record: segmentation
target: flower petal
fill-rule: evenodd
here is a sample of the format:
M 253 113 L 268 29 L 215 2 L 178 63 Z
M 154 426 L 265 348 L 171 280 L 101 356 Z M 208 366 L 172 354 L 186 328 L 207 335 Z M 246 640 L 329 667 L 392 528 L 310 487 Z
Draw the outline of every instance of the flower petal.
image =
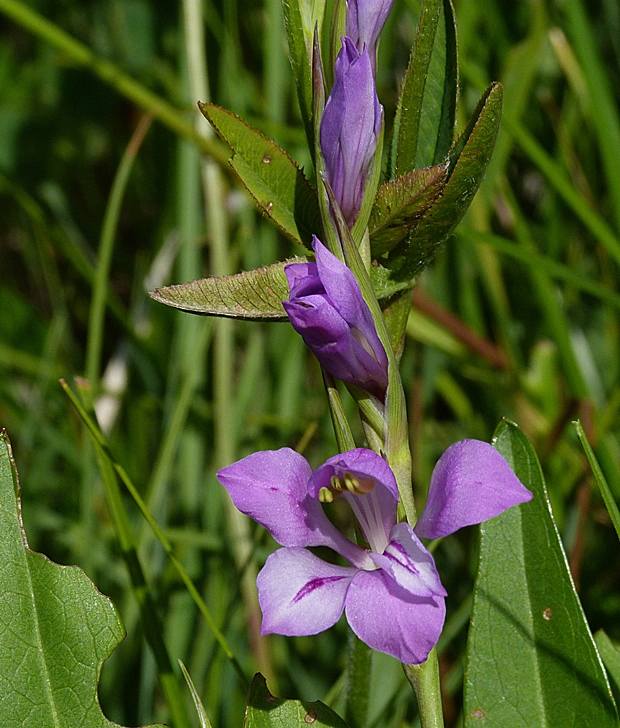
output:
M 447 593 L 442 584 L 432 556 L 423 545 L 407 523 L 403 522 L 395 525 L 390 534 L 390 541 L 383 554 L 369 553 L 370 558 L 387 573 L 400 586 L 414 596 L 425 597 L 446 597 Z
M 476 440 L 463 440 L 452 445 L 443 453 L 432 474 L 426 506 L 415 528 L 416 535 L 432 539 L 446 536 L 465 526 L 480 523 L 501 513 L 512 506 L 531 500 L 532 495 L 519 481 L 504 458 L 490 444 Z
M 329 482 L 332 475 L 340 476 L 347 472 L 356 475 L 369 476 L 375 479 L 391 496 L 390 504 L 393 509 L 398 501 L 398 488 L 394 474 L 388 464 L 381 456 L 366 448 L 358 448 L 337 455 L 329 459 L 313 472 L 308 482 L 308 491 L 310 495 L 316 498 L 320 489 L 329 486 Z
M 290 636 L 313 635 L 330 627 L 341 617 L 347 591 L 356 569 L 336 566 L 323 561 L 304 548 L 283 548 L 271 554 L 257 578 L 260 605 L 263 615 L 261 634 L 275 633 Z
M 287 264 L 284 270 L 289 286 L 290 294 L 290 298 L 294 298 L 301 296 L 316 294 L 324 294 L 325 291 L 318 276 L 316 263 L 312 262 Z
M 307 483 L 312 471 L 304 457 L 289 448 L 283 448 L 276 451 L 263 451 L 255 453 L 219 471 L 217 476 L 222 485 L 227 489 L 236 507 L 266 528 L 279 544 L 286 546 L 324 545 L 335 529 L 324 514 L 319 503 L 308 497 Z
M 365 549 L 349 541 L 327 518 L 319 501 L 309 496 L 307 485 L 312 470 L 304 457 L 289 448 L 283 448 L 276 451 L 263 451 L 255 453 L 219 471 L 216 476 L 228 491 L 236 507 L 241 511 L 265 527 L 279 544 L 289 547 L 327 545 L 357 567 L 369 564 Z
M 348 622 L 357 636 L 372 648 L 389 654 L 406 664 L 419 664 L 425 661 L 440 636 L 445 617 L 445 601 L 442 597 L 426 598 L 413 596 L 400 587 L 380 568 L 375 571 L 359 571 L 352 581 L 346 596 L 345 611 Z
M 372 320 L 369 309 L 362 296 L 360 287 L 358 282 L 349 268 L 326 248 L 318 238 L 313 237 L 313 246 L 316 256 L 317 271 L 325 290 L 334 306 L 348 323 L 359 328 L 366 322 Z

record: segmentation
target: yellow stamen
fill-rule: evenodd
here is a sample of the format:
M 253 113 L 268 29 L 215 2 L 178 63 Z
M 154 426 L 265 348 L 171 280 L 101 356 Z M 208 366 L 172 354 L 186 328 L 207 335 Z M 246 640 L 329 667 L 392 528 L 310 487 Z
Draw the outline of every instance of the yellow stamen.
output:
M 330 489 L 326 487 L 322 487 L 319 491 L 318 496 L 319 501 L 323 503 L 331 503 L 334 499 L 334 493 Z

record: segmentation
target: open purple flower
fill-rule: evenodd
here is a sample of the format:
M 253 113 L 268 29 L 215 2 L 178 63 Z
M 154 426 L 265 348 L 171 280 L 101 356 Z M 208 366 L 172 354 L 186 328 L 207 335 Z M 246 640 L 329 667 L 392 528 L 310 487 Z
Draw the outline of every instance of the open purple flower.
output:
M 357 449 L 335 456 L 313 472 L 304 457 L 288 448 L 255 453 L 218 472 L 218 478 L 230 494 L 237 508 L 264 526 L 283 547 L 269 556 L 257 579 L 260 605 L 263 613 L 261 632 L 295 636 L 316 634 L 332 626 L 344 612 L 353 631 L 372 648 L 391 654 L 405 664 L 423 663 L 438 639 L 444 623 L 446 594 L 431 556 L 419 539 L 446 536 L 464 526 L 483 521 L 533 497 L 518 480 L 502 456 L 488 443 L 467 439 L 450 447 L 437 462 L 431 480 L 426 508 L 415 529 L 396 519 L 398 493 L 394 475 L 385 461 L 371 450 Z M 337 530 L 324 513 L 320 502 L 343 496 L 354 511 L 368 548 L 353 543 Z M 328 546 L 352 564 L 347 568 L 326 562 L 306 549 L 313 546 Z
M 386 21 L 393 4 L 393 0 L 347 0 L 346 34 L 353 42 L 360 53 L 367 47 L 370 57 L 373 73 L 376 74 L 376 49 L 380 33 Z
M 313 246 L 316 256 L 316 263 L 297 263 L 286 266 L 285 271 L 290 289 L 290 299 L 282 303 L 293 326 L 316 356 L 325 370 L 338 379 L 357 386 L 383 400 L 388 380 L 388 363 L 385 351 L 378 337 L 370 311 L 362 296 L 359 284 L 349 269 L 330 252 L 315 236 Z
M 335 77 L 333 87 L 325 107 L 320 128 L 320 144 L 325 163 L 325 174 L 339 204 L 348 225 L 352 228 L 361 208 L 369 166 L 375 152 L 383 120 L 383 110 L 377 97 L 371 61 L 368 49 L 360 53 L 351 39 L 345 37 L 335 64 Z

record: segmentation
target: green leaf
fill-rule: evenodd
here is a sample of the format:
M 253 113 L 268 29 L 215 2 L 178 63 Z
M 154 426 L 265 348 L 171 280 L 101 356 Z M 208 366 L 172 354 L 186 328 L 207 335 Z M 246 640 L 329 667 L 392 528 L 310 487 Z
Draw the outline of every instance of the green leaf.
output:
M 5 728 L 119 728 L 102 715 L 97 696 L 97 686 L 102 665 L 124 636 L 124 630 L 118 614 L 111 601 L 99 593 L 87 576 L 78 568 L 54 564 L 43 555 L 30 550 L 22 524 L 18 479 L 7 435 L 4 431 L 0 434 L 0 573 L 1 595 L 0 618 L 0 725 Z
M 446 181 L 448 173 L 447 166 L 435 166 L 414 171 L 390 181 L 378 188 L 369 223 L 372 253 L 375 258 L 388 252 L 415 230 L 417 224 L 425 213 L 438 198 Z
M 179 658 L 178 662 L 191 694 L 200 723 L 200 728 L 213 728 L 209 720 L 205 709 L 203 705 L 199 694 L 194 685 L 190 675 L 183 662 Z
M 315 728 L 347 728 L 347 724 L 331 709 L 319 701 L 310 702 L 294 700 L 285 700 L 277 698 L 270 694 L 264 677 L 258 672 L 251 683 L 245 720 L 243 728 L 306 728 L 311 725 Z
M 603 629 L 597 631 L 594 637 L 600 655 L 608 674 L 615 699 L 618 701 L 620 694 L 620 650 L 618 646 L 612 642 Z
M 291 64 L 302 117 L 310 149 L 314 148 L 312 79 L 311 68 L 312 48 L 315 24 L 319 26 L 319 34 L 322 26 L 325 7 L 325 0 L 282 0 L 283 11 Z
M 491 156 L 499 128 L 502 105 L 502 86 L 495 82 L 487 90 L 481 99 L 467 128 L 455 145 L 449 156 L 448 180 L 437 200 L 418 221 L 412 234 L 393 249 L 383 264 L 390 269 L 395 280 L 411 280 L 433 257 L 461 220 L 478 189 L 486 172 Z
M 480 551 L 467 653 L 464 702 L 465 727 L 538 728 L 578 725 L 582 728 L 605 728 L 618 725 L 617 712 L 604 671 L 571 578 L 566 558 L 552 514 L 540 465 L 531 444 L 515 424 L 504 422 L 497 428 L 494 446 L 506 459 L 523 484 L 534 493 L 532 502 L 511 509 L 480 525 Z
M 288 300 L 289 288 L 284 269 L 289 264 L 306 262 L 309 258 L 297 257 L 257 269 L 225 277 L 211 277 L 190 282 L 157 289 L 149 294 L 154 300 L 189 313 L 244 319 L 272 321 L 284 321 L 289 320 L 281 304 L 282 300 Z M 372 266 L 370 274 L 378 300 L 386 300 L 407 288 L 408 284 L 392 281 L 388 270 L 380 266 Z
M 400 176 L 417 169 L 437 164 L 445 158 L 452 144 L 456 119 L 456 109 L 458 93 L 458 64 L 456 30 L 453 8 L 450 0 L 425 0 L 422 6 L 416 36 L 397 109 L 394 139 L 394 176 Z
M 600 490 L 612 522 L 619 538 L 620 538 L 620 512 L 614 497 L 587 437 L 580 421 L 575 421 L 573 424 L 586 455 L 586 457 L 591 468 L 596 482 Z
M 302 171 L 284 150 L 231 112 L 211 104 L 199 104 L 201 110 L 223 140 L 231 147 L 233 154 L 230 164 L 255 200 L 260 209 L 266 214 L 294 241 L 306 246 L 310 246 L 312 234 L 321 235 L 321 221 L 317 195 Z
M 178 309 L 191 313 L 244 319 L 265 320 L 286 320 L 287 317 L 280 302 L 289 298 L 289 288 L 284 269 L 287 264 L 305 262 L 306 258 L 294 258 L 254 270 L 226 277 L 211 277 L 187 283 L 160 288 L 149 294 L 153 299 Z

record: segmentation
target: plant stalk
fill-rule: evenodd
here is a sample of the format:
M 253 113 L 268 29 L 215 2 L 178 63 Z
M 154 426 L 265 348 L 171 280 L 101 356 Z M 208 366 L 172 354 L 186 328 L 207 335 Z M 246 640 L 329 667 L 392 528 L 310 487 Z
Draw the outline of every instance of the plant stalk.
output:
M 438 661 L 436 649 L 432 649 L 426 662 L 420 665 L 403 665 L 404 671 L 407 678 L 415 691 L 418 704 L 418 709 L 422 728 L 444 728 Z

